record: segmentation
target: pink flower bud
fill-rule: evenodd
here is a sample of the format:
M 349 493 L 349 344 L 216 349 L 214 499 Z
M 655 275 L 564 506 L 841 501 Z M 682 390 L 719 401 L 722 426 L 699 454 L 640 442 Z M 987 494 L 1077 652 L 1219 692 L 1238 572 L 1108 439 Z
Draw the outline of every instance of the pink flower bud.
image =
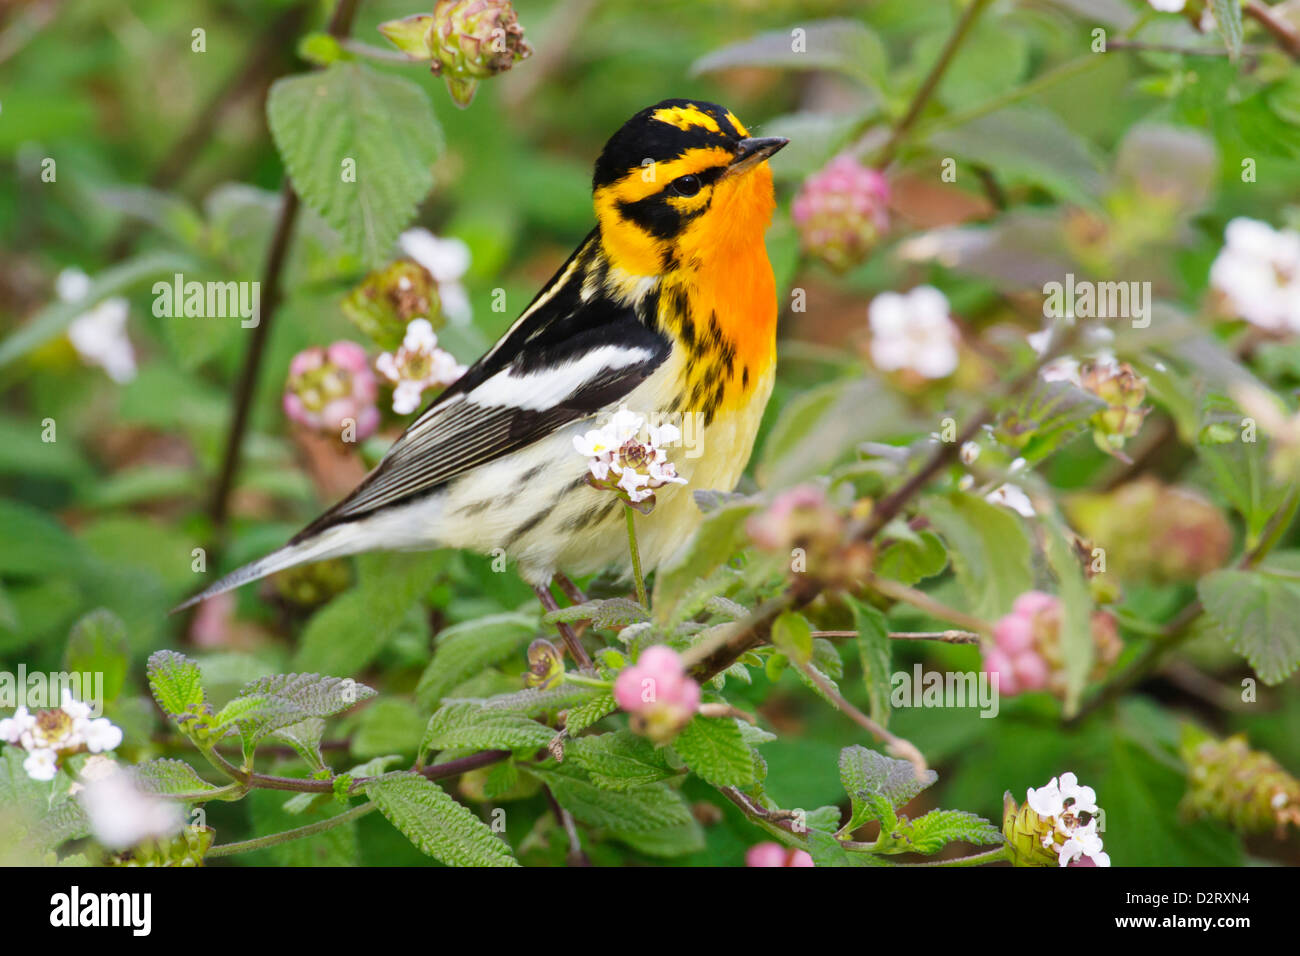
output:
M 1034 645 L 1033 622 L 1032 616 L 1013 611 L 999 620 L 994 626 L 993 633 L 998 647 L 1009 655 L 1015 655 L 1025 651 Z
M 774 842 L 763 842 L 750 847 L 745 856 L 747 867 L 781 867 L 786 865 L 786 853 L 784 847 Z
M 354 432 L 348 437 L 357 441 L 364 440 L 378 428 L 380 416 L 375 404 L 378 389 L 375 377 L 369 366 L 365 351 L 359 344 L 339 340 L 326 348 L 314 347 L 297 354 L 290 362 L 289 377 L 282 403 L 287 418 L 309 429 L 342 439 L 350 422 Z
M 1048 689 L 1051 673 L 1048 664 L 1038 653 L 1032 650 L 1028 650 L 1013 658 L 1013 670 L 1018 687 L 1025 691 L 1030 691 Z
M 614 696 L 619 706 L 633 716 L 633 729 L 657 741 L 670 740 L 690 719 L 698 709 L 701 693 L 699 685 L 687 675 L 678 654 L 666 646 L 658 645 L 644 650 L 637 663 L 624 669 L 615 681 Z
M 1012 696 L 1020 692 L 1020 688 L 1016 678 L 1012 658 L 995 645 L 984 651 L 982 668 L 985 673 L 992 675 L 996 674 L 998 679 L 998 692 L 1003 695 Z
M 879 171 L 863 166 L 852 156 L 845 154 L 833 159 L 821 170 L 806 179 L 792 206 L 792 215 L 805 249 L 837 270 L 844 270 L 862 261 L 889 226 L 888 206 L 890 193 L 887 181 Z

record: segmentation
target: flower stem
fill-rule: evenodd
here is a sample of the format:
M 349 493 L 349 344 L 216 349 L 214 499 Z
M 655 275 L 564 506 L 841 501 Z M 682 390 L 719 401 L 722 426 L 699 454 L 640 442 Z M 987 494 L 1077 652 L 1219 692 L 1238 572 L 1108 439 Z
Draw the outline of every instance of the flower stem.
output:
M 894 865 L 904 867 L 966 867 L 983 865 L 1008 859 L 1008 847 L 1005 843 L 990 850 L 964 857 L 937 860 L 913 863 L 899 863 Z
M 643 607 L 648 608 L 649 602 L 645 586 L 634 522 L 635 512 L 633 508 L 625 502 L 624 505 L 630 553 L 638 603 Z
M 205 854 L 205 858 L 222 857 L 257 850 L 314 835 L 359 818 L 376 809 L 376 804 L 366 802 L 328 819 L 286 831 L 246 840 L 213 847 Z

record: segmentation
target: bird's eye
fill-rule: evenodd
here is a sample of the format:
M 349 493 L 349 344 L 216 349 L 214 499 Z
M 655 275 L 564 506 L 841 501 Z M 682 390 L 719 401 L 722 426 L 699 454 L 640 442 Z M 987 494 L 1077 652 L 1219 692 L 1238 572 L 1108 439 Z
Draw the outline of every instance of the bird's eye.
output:
M 684 175 L 672 181 L 669 185 L 670 191 L 679 196 L 688 197 L 694 196 L 699 193 L 702 184 L 698 176 L 694 175 Z

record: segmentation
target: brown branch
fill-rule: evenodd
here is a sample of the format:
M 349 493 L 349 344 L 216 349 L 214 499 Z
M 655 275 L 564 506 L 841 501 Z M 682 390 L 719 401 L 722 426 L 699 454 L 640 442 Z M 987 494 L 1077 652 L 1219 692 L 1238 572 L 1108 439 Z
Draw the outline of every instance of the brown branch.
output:
M 282 199 L 274 234 L 267 256 L 261 284 L 262 299 L 259 305 L 260 320 L 254 330 L 236 388 L 234 412 L 209 510 L 214 527 L 218 534 L 224 527 L 229 513 L 229 500 L 239 465 L 244 437 L 270 330 L 281 295 L 281 280 L 300 203 L 292 184 L 287 177 L 282 189 Z M 350 31 L 359 0 L 338 0 L 329 24 L 328 33 L 339 40 L 345 38 Z
M 892 640 L 913 641 L 930 640 L 954 644 L 979 644 L 981 635 L 972 631 L 951 630 L 928 632 L 890 632 L 888 636 Z M 851 639 L 859 636 L 859 631 L 837 630 L 813 631 L 811 635 L 815 638 L 838 639 Z
M 911 130 L 928 104 L 961 45 L 980 16 L 989 4 L 990 0 L 974 0 L 966 9 L 933 67 L 914 96 L 905 114 L 895 127 L 874 163 L 879 168 L 883 168 L 893 161 L 904 139 Z
M 1259 0 L 1246 0 L 1243 10 L 1245 15 L 1255 20 L 1268 31 L 1293 58 L 1300 60 L 1300 31 L 1274 12 L 1272 8 Z

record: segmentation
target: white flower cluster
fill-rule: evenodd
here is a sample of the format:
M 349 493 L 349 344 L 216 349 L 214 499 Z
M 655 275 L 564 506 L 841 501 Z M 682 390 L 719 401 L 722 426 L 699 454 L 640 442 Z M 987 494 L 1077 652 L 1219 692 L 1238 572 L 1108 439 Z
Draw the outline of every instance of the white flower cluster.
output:
M 81 773 L 86 784 L 78 797 L 85 810 L 95 839 L 110 849 L 123 850 L 149 839 L 166 839 L 178 833 L 186 823 L 181 806 L 138 789 L 128 773 L 116 766 L 93 770 L 89 761 Z
M 1278 332 L 1300 332 L 1300 233 L 1293 230 L 1275 230 L 1267 223 L 1246 218 L 1236 218 L 1229 223 L 1225 232 L 1225 245 L 1211 266 L 1210 281 L 1234 314 L 1259 327 Z
M 136 374 L 135 353 L 126 331 L 129 304 L 125 298 L 112 297 L 103 300 L 73 320 L 67 331 L 68 337 L 79 356 L 88 364 L 102 367 L 115 382 L 123 384 L 132 380 Z M 63 270 L 56 279 L 56 293 L 63 302 L 75 303 L 88 298 L 92 284 L 90 278 L 81 270 L 71 267 Z
M 1080 786 L 1075 773 L 1067 772 L 1051 780 L 1045 787 L 1027 790 L 1027 803 L 1040 818 L 1053 820 L 1054 832 L 1043 836 L 1043 847 L 1056 851 L 1061 867 L 1086 857 L 1095 866 L 1110 867 L 1110 858 L 1103 850 L 1103 843 L 1097 831 L 1098 811 L 1095 792 L 1091 787 Z M 1056 833 L 1066 837 L 1063 843 L 1057 844 L 1054 838 Z M 1080 818 L 1085 815 L 1089 816 L 1086 823 Z
M 419 406 L 423 391 L 429 388 L 450 385 L 462 376 L 467 369 L 448 352 L 438 347 L 436 334 L 431 323 L 426 318 L 415 318 L 408 324 L 403 342 L 395 353 L 382 353 L 376 361 L 376 370 L 395 386 L 393 397 L 393 411 L 399 415 L 409 414 Z
M 454 238 L 439 238 L 423 227 L 404 231 L 397 241 L 403 253 L 429 272 L 436 284 L 443 312 L 452 323 L 460 325 L 468 324 L 472 318 L 472 307 L 467 293 L 461 282 L 471 263 L 471 251 L 464 241 Z
M 105 718 L 91 718 L 91 707 L 73 698 L 69 690 L 63 689 L 61 708 L 42 711 L 34 715 L 24 706 L 18 708 L 12 717 L 0 720 L 0 741 L 22 747 L 28 754 L 22 766 L 32 780 L 51 781 L 56 774 L 61 756 L 85 750 L 95 754 L 114 750 L 122 741 L 122 730 Z
M 949 302 L 940 291 L 930 286 L 920 286 L 904 294 L 885 292 L 878 295 L 870 303 L 868 315 L 871 334 L 870 352 L 873 362 L 883 371 L 909 370 L 927 379 L 943 378 L 951 374 L 958 366 L 958 331 L 950 316 Z
M 573 437 L 574 446 L 578 453 L 590 459 L 588 466 L 594 485 L 623 492 L 631 503 L 638 503 L 650 498 L 656 489 L 670 483 L 686 484 L 686 479 L 677 475 L 673 464 L 668 461 L 664 447 L 680 440 L 680 430 L 672 424 L 648 425 L 644 417 L 621 407 L 605 426 Z

